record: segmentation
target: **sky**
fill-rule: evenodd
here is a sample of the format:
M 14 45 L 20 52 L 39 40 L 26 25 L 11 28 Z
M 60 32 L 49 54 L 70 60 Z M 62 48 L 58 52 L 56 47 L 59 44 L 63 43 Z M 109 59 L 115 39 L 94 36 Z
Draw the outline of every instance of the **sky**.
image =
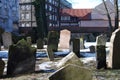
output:
M 103 1 L 101 0 L 66 0 L 69 1 L 71 4 L 72 2 L 72 7 L 75 8 L 93 8 L 98 5 Z

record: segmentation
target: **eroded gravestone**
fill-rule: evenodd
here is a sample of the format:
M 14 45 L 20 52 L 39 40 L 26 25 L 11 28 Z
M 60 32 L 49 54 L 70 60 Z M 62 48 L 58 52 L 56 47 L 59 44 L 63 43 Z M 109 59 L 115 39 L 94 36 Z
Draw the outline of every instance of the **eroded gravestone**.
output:
M 118 30 L 115 30 L 112 34 L 110 41 L 110 51 L 108 57 L 108 67 L 112 68 L 113 69 L 120 69 L 120 29 L 116 29 Z
M 83 64 L 80 60 L 80 58 L 78 58 L 74 52 L 70 52 L 70 53 L 58 62 L 57 67 L 58 68 L 60 68 L 69 64 L 75 64 L 73 65 L 83 66 Z
M 32 47 L 31 47 L 29 43 L 23 39 L 21 40 L 16 44 L 11 45 L 9 49 L 8 59 L 7 68 L 7 75 L 14 75 L 21 74 L 30 73 L 35 71 L 35 61 L 36 57 L 35 59 L 36 53 L 36 49 Z
M 7 48 L 7 50 L 12 43 L 12 36 L 10 32 L 4 32 L 2 35 L 3 42 L 4 48 Z
M 92 74 L 91 70 L 87 69 L 88 68 L 81 67 L 77 65 L 73 65 L 71 64 L 66 66 L 62 68 L 61 68 L 54 73 L 49 77 L 49 80 L 92 80 Z
M 96 64 L 97 62 L 96 66 L 97 64 L 97 69 L 106 68 L 106 48 L 105 50 L 106 42 L 107 38 L 105 34 L 100 34 L 102 35 L 97 36 L 96 43 Z
M 60 41 L 59 45 L 60 43 L 60 48 L 63 49 L 69 49 L 70 45 L 69 46 L 70 42 L 69 43 L 70 39 L 71 33 L 70 31 L 65 29 L 66 30 L 61 30 L 60 33 Z
M 84 49 L 84 40 L 82 36 L 80 39 L 80 49 Z
M 79 57 L 81 57 L 80 52 L 80 39 L 74 38 L 76 39 L 72 39 L 71 42 L 71 51 L 72 51 Z
M 56 31 L 50 31 L 48 34 L 48 43 L 47 50 L 48 56 L 51 62 L 52 61 L 54 60 L 54 52 L 58 51 L 58 47 L 59 39 L 59 33 Z

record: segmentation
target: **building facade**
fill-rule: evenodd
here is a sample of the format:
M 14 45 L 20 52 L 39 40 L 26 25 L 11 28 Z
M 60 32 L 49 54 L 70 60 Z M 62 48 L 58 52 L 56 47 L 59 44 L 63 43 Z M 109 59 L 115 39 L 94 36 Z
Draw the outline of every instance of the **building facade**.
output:
M 4 29 L 4 32 L 2 34 L 2 41 L 4 48 L 9 48 L 9 47 L 12 43 L 12 37 L 11 33 L 18 34 L 18 29 L 19 15 L 19 11 L 18 10 L 19 6 L 19 2 L 18 1 L 20 0 L 0 0 L 0 27 Z
M 20 1 L 19 3 L 20 9 L 19 7 L 20 14 L 19 18 L 20 16 L 19 25 L 20 31 L 24 33 L 28 33 L 26 32 L 32 29 L 32 28 L 37 26 L 36 24 L 35 13 L 34 9 L 34 5 L 30 4 L 34 1 L 36 0 L 18 0 Z M 46 4 L 45 6 L 46 10 L 46 14 L 48 25 L 48 30 L 51 26 L 52 28 L 55 27 L 59 27 L 59 5 L 61 9 L 62 8 L 70 8 L 72 7 L 71 3 L 67 2 L 69 1 L 63 0 L 46 0 Z M 59 3 L 60 1 L 60 5 Z
M 106 12 L 106 10 L 103 3 L 100 4 L 95 7 L 96 8 L 90 9 L 61 9 L 61 29 L 67 29 L 74 33 L 86 33 L 101 32 L 99 33 L 104 32 L 108 32 L 110 31 L 108 18 Z M 108 0 L 105 2 L 108 8 L 109 13 L 112 13 L 110 14 L 112 26 L 114 26 L 114 20 L 115 22 L 114 17 L 115 17 L 114 10 L 115 12 L 114 7 L 114 5 Z M 119 26 L 120 28 L 120 25 Z
M 5 31 L 6 32 L 12 32 L 16 30 L 17 30 L 17 26 L 19 19 L 19 14 L 18 7 L 19 9 L 19 4 L 18 0 L 0 0 L 0 27 L 2 27 Z

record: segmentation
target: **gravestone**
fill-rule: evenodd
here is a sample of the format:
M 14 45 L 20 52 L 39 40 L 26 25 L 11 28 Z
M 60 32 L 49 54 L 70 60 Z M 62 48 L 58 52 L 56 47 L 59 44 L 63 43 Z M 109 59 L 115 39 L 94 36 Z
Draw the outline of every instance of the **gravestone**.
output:
M 95 46 L 93 45 L 92 44 L 89 48 L 91 53 L 95 53 Z
M 26 39 L 27 42 L 31 45 L 32 45 L 32 40 L 30 36 L 29 35 Z
M 71 44 L 71 51 L 73 51 L 77 56 L 78 57 L 82 56 L 80 54 L 80 40 L 76 38 L 77 39 L 72 39 Z
M 43 41 L 40 37 L 37 41 L 37 49 L 43 49 Z
M 80 60 L 80 58 L 78 58 L 74 52 L 70 52 L 70 53 L 59 61 L 57 65 L 57 68 L 60 68 L 69 64 L 75 64 L 73 65 L 83 66 L 83 64 Z
M 120 29 L 116 29 L 118 30 L 115 30 L 112 34 L 110 41 L 110 51 L 108 57 L 108 67 L 112 68 L 113 69 L 120 69 Z
M 84 40 L 82 36 L 80 39 L 80 49 L 84 49 Z
M 69 43 L 70 39 L 71 33 L 70 31 L 65 29 L 66 30 L 61 30 L 60 33 L 60 43 L 59 44 L 61 49 L 69 49 L 70 45 L 69 46 L 70 41 Z
M 59 33 L 56 31 L 50 31 L 48 34 L 48 43 L 47 50 L 48 56 L 51 62 L 52 61 L 54 60 L 54 52 L 58 51 L 58 47 L 59 39 Z
M 7 48 L 7 50 L 12 43 L 12 36 L 10 32 L 4 32 L 2 35 L 2 39 L 4 47 L 5 48 Z
M 97 65 L 97 69 L 106 68 L 106 51 L 105 47 L 107 38 L 105 34 L 100 34 L 102 35 L 97 36 L 96 43 L 96 59 Z
M 21 40 L 16 44 L 11 45 L 9 49 L 8 57 L 7 68 L 7 75 L 14 75 L 21 74 L 30 73 L 35 71 L 35 61 L 36 57 L 35 59 L 36 53 L 36 49 L 30 46 L 30 44 L 26 43 L 28 42 L 23 39 Z
M 78 66 L 79 65 L 68 65 L 66 66 L 61 68 L 54 73 L 49 77 L 49 80 L 92 80 L 92 71 L 86 68 Z

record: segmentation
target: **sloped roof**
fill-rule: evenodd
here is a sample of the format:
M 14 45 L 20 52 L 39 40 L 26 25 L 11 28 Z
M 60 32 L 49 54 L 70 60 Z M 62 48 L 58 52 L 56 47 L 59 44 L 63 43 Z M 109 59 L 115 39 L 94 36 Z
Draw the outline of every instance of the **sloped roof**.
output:
M 91 19 L 91 15 L 92 9 L 61 9 L 61 15 L 66 16 L 64 15 L 68 15 L 74 17 L 78 17 L 80 19 Z

